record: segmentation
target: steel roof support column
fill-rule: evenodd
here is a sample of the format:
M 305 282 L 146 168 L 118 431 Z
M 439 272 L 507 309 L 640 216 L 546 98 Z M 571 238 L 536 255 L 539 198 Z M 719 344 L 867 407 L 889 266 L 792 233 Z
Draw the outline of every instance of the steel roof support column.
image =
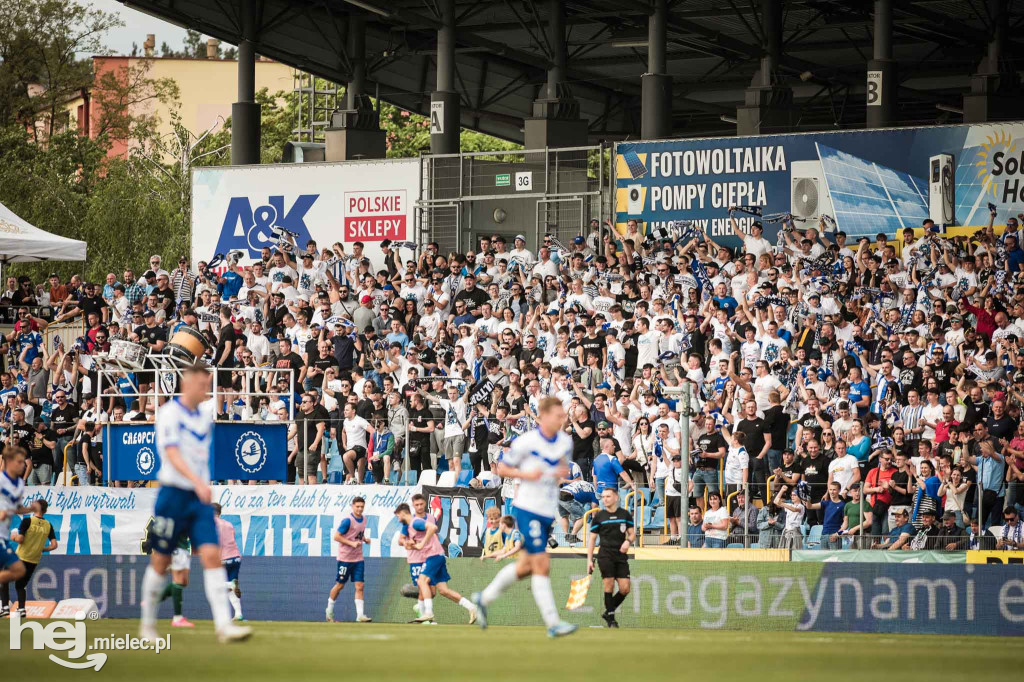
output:
M 325 160 L 332 161 L 386 158 L 386 134 L 379 128 L 379 116 L 369 96 L 365 95 L 366 64 L 365 47 L 365 14 L 354 10 L 348 17 L 346 46 L 345 50 L 351 68 L 347 88 L 345 109 L 333 112 L 331 116 L 331 125 L 325 131 Z
M 431 128 L 431 154 L 451 154 L 460 152 L 460 98 L 455 89 L 455 31 L 456 21 L 454 0 L 439 0 L 441 23 L 437 33 L 436 91 L 431 94 L 431 110 L 430 114 Z
M 762 39 L 760 67 L 746 91 L 744 105 L 737 108 L 737 135 L 752 135 L 791 131 L 793 118 L 793 90 L 779 82 L 777 70 L 782 57 L 782 33 L 783 29 L 782 0 L 761 0 L 760 6 Z
M 642 134 L 643 139 L 656 139 L 669 137 L 672 133 L 672 77 L 667 74 L 667 0 L 655 0 L 648 24 L 648 72 L 642 75 L 642 114 L 641 118 Z
M 232 106 L 231 161 L 233 165 L 243 165 L 260 164 L 260 107 L 255 101 L 255 68 L 256 58 L 254 41 L 256 36 L 257 3 L 253 0 L 248 0 L 242 4 L 242 35 L 238 45 L 237 80 L 237 100 Z
M 893 23 L 893 13 L 892 0 L 874 0 L 874 29 L 873 58 L 867 62 L 866 100 L 866 128 L 878 128 L 892 125 L 897 105 L 898 89 L 897 63 L 893 60 L 892 49 Z
M 1019 104 L 1023 94 L 1019 76 L 1012 63 L 1003 57 L 1009 25 L 1008 0 L 989 0 L 987 9 L 991 24 L 987 55 L 980 62 L 977 71 L 971 78 L 971 91 L 963 98 L 964 122 L 975 123 L 1019 118 Z
M 546 87 L 542 89 L 538 98 L 533 103 L 533 116 L 524 119 L 524 139 L 526 149 L 534 149 L 581 146 L 587 144 L 588 124 L 579 115 L 579 106 L 565 82 L 568 66 L 568 55 L 565 36 L 566 22 L 564 0 L 549 0 L 546 37 L 550 60 L 548 70 Z

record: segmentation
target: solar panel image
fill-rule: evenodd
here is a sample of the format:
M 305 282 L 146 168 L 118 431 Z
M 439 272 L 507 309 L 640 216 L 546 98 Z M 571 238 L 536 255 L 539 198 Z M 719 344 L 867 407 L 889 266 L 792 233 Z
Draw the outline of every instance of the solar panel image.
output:
M 849 153 L 820 144 L 816 144 L 839 229 L 850 235 L 871 235 L 880 231 L 893 232 L 907 226 L 919 227 L 927 214 L 927 186 L 924 179 L 864 160 Z
M 984 195 L 989 186 L 989 175 L 985 173 L 979 175 L 979 169 L 976 165 L 980 159 L 978 152 L 982 150 L 981 145 L 964 149 L 959 158 L 955 172 L 955 190 L 956 204 L 955 213 L 958 225 L 971 225 L 980 220 L 987 223 L 988 214 Z M 980 206 L 982 213 L 977 213 Z

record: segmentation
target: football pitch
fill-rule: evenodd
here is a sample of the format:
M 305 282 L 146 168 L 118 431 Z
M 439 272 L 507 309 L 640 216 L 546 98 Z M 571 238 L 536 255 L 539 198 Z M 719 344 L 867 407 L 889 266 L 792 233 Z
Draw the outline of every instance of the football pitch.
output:
M 254 638 L 241 644 L 221 645 L 214 640 L 210 621 L 197 621 L 194 629 L 170 628 L 166 619 L 160 622 L 160 635 L 171 634 L 170 650 L 160 653 L 110 650 L 101 671 L 64 669 L 48 659 L 48 651 L 31 649 L 31 636 L 25 632 L 21 651 L 10 651 L 10 620 L 0 621 L 0 680 L 104 679 L 115 680 L 214 680 L 256 682 L 268 680 L 340 678 L 382 681 L 503 681 L 642 679 L 751 679 L 768 682 L 822 678 L 830 680 L 861 680 L 879 670 L 889 682 L 944 679 L 1007 680 L 1020 673 L 1020 646 L 1017 639 L 967 636 L 713 631 L 708 630 L 583 628 L 575 634 L 555 641 L 547 638 L 542 627 L 493 627 L 485 631 L 467 625 L 414 625 L 290 622 L 253 622 Z M 97 637 L 137 635 L 137 620 L 87 621 L 87 642 Z

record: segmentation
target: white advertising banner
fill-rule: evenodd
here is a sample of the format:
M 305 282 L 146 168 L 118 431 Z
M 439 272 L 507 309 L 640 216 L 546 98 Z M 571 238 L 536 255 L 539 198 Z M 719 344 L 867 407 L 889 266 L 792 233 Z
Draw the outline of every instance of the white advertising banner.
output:
M 261 248 L 277 243 L 272 228 L 280 227 L 297 234 L 296 241 L 301 249 L 313 238 L 321 248 L 340 241 L 346 245 L 346 253 L 352 254 L 351 243 L 358 241 L 364 243 L 364 255 L 370 258 L 374 270 L 380 269 L 384 263 L 379 243 L 385 239 L 393 241 L 414 241 L 414 207 L 420 191 L 420 168 L 418 158 L 330 163 L 269 165 L 199 168 L 192 173 L 192 262 L 207 261 L 218 253 L 241 250 L 247 255 L 239 262 L 244 266 L 259 258 Z M 404 260 L 412 257 L 410 252 L 400 252 Z
M 356 496 L 365 498 L 366 535 L 370 538 L 369 557 L 405 556 L 405 550 L 396 543 L 401 528 L 393 512 L 398 503 L 407 503 L 419 488 L 398 486 L 268 485 L 264 486 L 213 486 L 213 501 L 222 504 L 222 516 L 234 525 L 237 545 L 245 556 L 332 556 L 337 549 L 331 538 Z M 53 526 L 59 542 L 58 554 L 139 554 L 141 541 L 155 505 L 158 488 L 44 487 L 33 486 L 26 489 L 26 504 L 40 497 L 48 502 L 47 518 Z M 18 527 L 16 518 L 11 527 Z

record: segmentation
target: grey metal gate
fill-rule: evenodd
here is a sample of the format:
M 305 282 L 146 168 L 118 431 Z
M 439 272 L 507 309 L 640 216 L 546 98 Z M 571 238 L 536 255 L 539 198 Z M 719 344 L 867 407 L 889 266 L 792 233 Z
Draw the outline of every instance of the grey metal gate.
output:
M 542 233 L 550 231 L 565 243 L 584 232 L 589 219 L 604 220 L 607 203 L 603 200 L 611 185 L 606 146 L 526 150 L 421 156 L 422 191 L 417 203 L 420 219 L 420 245 L 437 240 L 443 253 L 450 251 L 464 252 L 474 246 L 479 236 L 497 234 L 509 237 L 524 235 L 528 248 L 536 252 Z
M 585 210 L 584 197 L 563 197 L 537 200 L 536 206 L 537 210 L 536 235 L 537 244 L 541 243 L 542 235 L 551 234 L 564 244 L 568 245 L 570 240 L 577 235 L 584 234 L 584 228 Z

